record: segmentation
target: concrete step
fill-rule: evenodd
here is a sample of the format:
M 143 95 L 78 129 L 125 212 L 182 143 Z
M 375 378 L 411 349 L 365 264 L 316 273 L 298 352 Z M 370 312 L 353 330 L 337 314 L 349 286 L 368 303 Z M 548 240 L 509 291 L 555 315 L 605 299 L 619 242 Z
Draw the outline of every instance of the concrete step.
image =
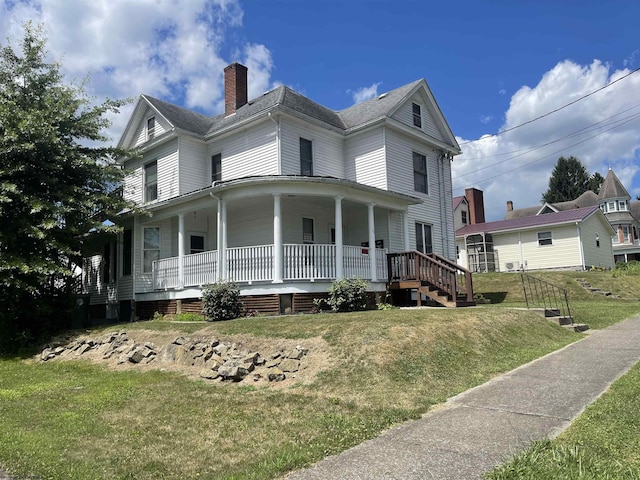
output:
M 583 332 L 589 330 L 589 326 L 587 324 L 583 324 L 573 323 L 575 324 L 563 325 L 564 328 L 572 329 L 575 332 Z

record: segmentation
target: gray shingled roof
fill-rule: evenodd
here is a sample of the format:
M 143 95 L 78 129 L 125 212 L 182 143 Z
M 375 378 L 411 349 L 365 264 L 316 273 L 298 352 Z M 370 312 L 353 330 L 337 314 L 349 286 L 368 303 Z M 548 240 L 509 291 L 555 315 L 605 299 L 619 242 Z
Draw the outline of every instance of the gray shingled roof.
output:
M 480 233 L 489 233 L 513 230 L 573 222 L 582 221 L 595 212 L 599 210 L 599 206 L 589 206 L 591 207 L 579 208 L 541 215 L 536 215 L 508 220 L 504 220 L 470 225 L 461 228 L 456 231 L 456 236 L 461 236 Z
M 143 95 L 171 124 L 178 128 L 201 135 L 205 134 L 209 128 L 212 122 L 212 118 L 173 104 L 171 104 L 147 95 Z
M 422 80 L 418 80 L 411 83 L 388 92 L 377 97 L 360 103 L 346 109 L 340 111 L 339 113 L 347 128 L 352 128 L 378 118 L 388 115 L 390 111 L 412 91 Z
M 227 116 L 223 114 L 210 117 L 163 101 L 147 95 L 143 95 L 168 121 L 178 128 L 200 135 L 209 135 L 243 121 L 263 112 L 279 106 L 294 113 L 300 114 L 332 126 L 341 130 L 345 130 L 385 116 L 423 80 L 418 80 L 409 84 L 391 91 L 383 95 L 340 111 L 334 111 L 315 102 L 286 86 L 281 86 L 253 99 L 238 109 L 234 115 Z
M 559 211 L 564 211 L 579 208 L 583 208 L 599 204 L 598 197 L 593 191 L 589 190 L 582 194 L 574 200 L 549 204 Z M 508 211 L 505 216 L 505 220 L 511 220 L 536 215 L 543 205 L 537 205 L 539 206 L 530 207 Z
M 613 171 L 614 170 L 609 169 L 608 173 L 600 189 L 598 197 L 600 200 L 616 198 L 625 198 L 630 199 L 630 195 Z

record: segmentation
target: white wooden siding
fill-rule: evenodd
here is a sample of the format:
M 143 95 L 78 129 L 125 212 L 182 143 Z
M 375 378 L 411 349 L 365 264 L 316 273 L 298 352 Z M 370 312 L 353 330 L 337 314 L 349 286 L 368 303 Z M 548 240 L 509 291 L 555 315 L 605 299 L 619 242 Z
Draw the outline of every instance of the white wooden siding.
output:
M 145 152 L 143 157 L 126 162 L 125 166 L 127 170 L 124 182 L 124 196 L 127 200 L 131 200 L 141 204 L 143 203 L 144 179 L 143 171 L 144 165 L 157 160 L 158 180 L 158 201 L 163 200 L 177 196 L 179 193 L 178 140 L 176 139 L 155 149 Z
M 413 97 L 403 104 L 398 109 L 391 117 L 413 128 L 419 129 L 413 123 L 413 103 L 420 105 L 422 117 L 422 126 L 420 130 L 438 140 L 445 141 L 444 136 L 438 127 L 434 119 L 432 111 L 427 107 L 427 103 L 420 93 L 416 93 Z
M 179 192 L 180 195 L 188 193 L 192 191 L 198 190 L 210 185 L 211 174 L 210 157 L 207 156 L 207 149 L 204 142 L 191 137 L 183 136 L 179 142 L 179 179 L 180 183 Z
M 312 141 L 313 163 L 313 176 L 331 176 L 339 178 L 345 178 L 344 156 L 344 145 L 343 140 L 340 136 L 334 135 L 314 126 L 305 126 L 281 119 L 282 175 L 300 175 L 300 137 L 304 138 Z
M 580 228 L 586 267 L 592 267 L 613 268 L 615 265 L 612 245 L 609 228 L 605 219 L 601 219 L 599 215 L 593 215 L 581 224 Z M 596 243 L 596 236 L 599 237 L 599 248 Z
M 268 120 L 261 124 L 208 144 L 207 149 L 207 155 L 205 161 L 207 165 L 208 179 L 211 179 L 211 170 L 210 159 L 212 155 L 220 153 L 222 162 L 221 169 L 222 181 L 251 176 L 272 175 L 278 175 L 276 129 L 276 124 Z
M 389 245 L 385 245 L 389 252 L 397 252 L 405 250 L 404 238 L 404 234 L 403 213 L 399 212 L 389 212 L 388 224 L 389 236 Z
M 143 200 L 143 159 L 139 158 L 130 161 L 125 164 L 126 170 L 123 186 L 123 196 L 125 200 L 134 202 L 137 204 L 142 204 Z
M 420 142 L 387 127 L 385 135 L 386 143 L 387 177 L 390 190 L 414 196 L 422 199 L 425 203 L 409 206 L 409 243 L 412 249 L 416 247 L 415 236 L 415 222 L 428 224 L 432 226 L 432 238 L 434 252 L 441 254 L 450 258 L 454 258 L 455 253 L 453 237 L 453 224 L 451 186 L 450 165 L 446 160 L 442 171 L 439 167 L 438 153 L 428 144 Z M 413 170 L 413 151 L 426 155 L 427 160 L 428 194 L 414 191 Z
M 133 137 L 133 144 L 127 147 L 132 148 L 140 146 L 148 140 L 147 135 L 147 120 L 151 117 L 155 117 L 155 122 L 154 137 L 157 137 L 161 135 L 172 128 L 170 124 L 159 115 L 151 108 L 147 108 L 146 112 L 141 116 L 141 120 L 135 129 Z
M 387 174 L 385 159 L 384 128 L 381 127 L 376 129 L 363 133 L 347 139 L 345 145 L 345 173 L 347 179 L 360 183 L 383 189 L 388 189 Z

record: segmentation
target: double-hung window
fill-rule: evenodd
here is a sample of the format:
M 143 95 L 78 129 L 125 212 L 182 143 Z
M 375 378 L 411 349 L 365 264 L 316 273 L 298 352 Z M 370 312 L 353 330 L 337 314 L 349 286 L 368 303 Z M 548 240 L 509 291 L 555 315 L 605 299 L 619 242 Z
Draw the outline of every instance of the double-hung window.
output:
M 147 119 L 147 139 L 150 140 L 155 137 L 155 117 L 151 117 Z
M 413 102 L 412 107 L 413 125 L 419 128 L 421 128 L 422 124 L 421 117 L 421 108 L 419 104 L 414 103 Z
M 300 138 L 300 174 L 306 176 L 313 176 L 313 162 L 312 141 L 304 138 Z
M 539 246 L 553 245 L 552 244 L 552 234 L 549 230 L 548 232 L 538 232 L 537 236 L 538 238 L 538 242 Z
M 160 227 L 145 227 L 143 234 L 143 272 L 148 273 L 152 272 L 153 261 L 160 259 Z
M 466 225 L 468 221 L 467 218 L 467 211 L 463 210 L 461 212 L 461 218 L 462 224 Z
M 157 199 L 158 197 L 157 180 L 158 182 L 157 160 L 149 163 L 144 166 L 144 201 L 149 202 Z
M 433 253 L 432 230 L 432 225 L 417 222 L 415 225 L 416 241 L 416 250 L 423 253 L 428 254 Z
M 414 182 L 414 189 L 415 191 L 427 194 L 428 192 L 428 184 L 427 169 L 426 156 L 417 152 L 413 152 L 413 160 Z
M 221 154 L 216 154 L 211 157 L 211 179 L 212 183 L 221 181 L 222 178 L 221 173 Z

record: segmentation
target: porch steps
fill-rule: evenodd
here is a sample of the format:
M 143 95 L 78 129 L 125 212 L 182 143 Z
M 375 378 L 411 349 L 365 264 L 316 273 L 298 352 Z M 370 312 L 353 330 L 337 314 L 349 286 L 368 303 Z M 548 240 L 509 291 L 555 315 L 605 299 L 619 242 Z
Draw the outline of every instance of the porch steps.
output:
M 426 282 L 422 282 L 414 280 L 407 280 L 405 281 L 396 281 L 388 284 L 388 288 L 391 290 L 414 290 L 420 294 L 422 294 L 433 300 L 443 306 L 451 308 L 471 306 L 475 306 L 476 302 L 470 302 L 466 300 L 466 296 L 460 295 L 454 300 L 449 295 L 435 287 L 430 285 Z M 418 307 L 420 304 L 420 300 L 418 300 Z
M 532 308 L 528 309 L 547 319 L 559 325 L 576 332 L 583 332 L 589 329 L 589 326 L 587 324 L 583 324 L 573 323 L 573 316 L 567 316 L 561 315 L 559 309 L 547 308 Z

